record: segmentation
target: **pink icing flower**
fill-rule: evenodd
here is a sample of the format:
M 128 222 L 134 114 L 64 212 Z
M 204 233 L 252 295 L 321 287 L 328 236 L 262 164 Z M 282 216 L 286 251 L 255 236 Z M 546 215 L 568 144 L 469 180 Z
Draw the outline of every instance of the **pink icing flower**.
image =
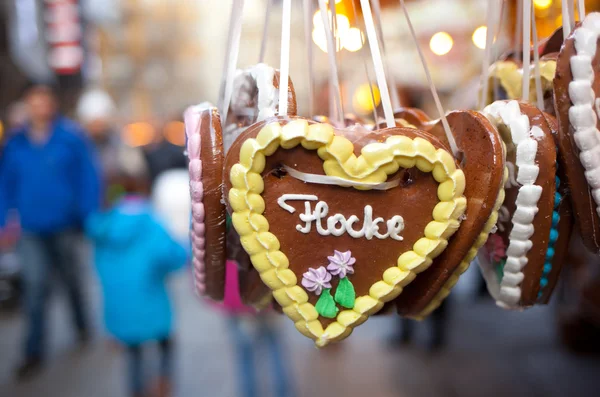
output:
M 341 252 L 334 249 L 334 256 L 328 256 L 329 264 L 327 268 L 331 273 L 333 275 L 338 275 L 341 279 L 346 277 L 347 274 L 353 274 L 354 272 L 353 266 L 357 260 L 351 256 L 351 251 Z
M 491 259 L 494 262 L 499 262 L 506 257 L 506 248 L 503 240 L 501 236 L 497 234 L 491 234 L 488 239 L 485 245 L 487 249 Z
M 332 278 L 331 274 L 329 274 L 325 268 L 322 266 L 317 269 L 309 268 L 308 271 L 303 274 L 302 285 L 309 291 L 313 292 L 317 295 L 321 294 L 323 288 L 328 289 L 332 287 L 330 282 Z

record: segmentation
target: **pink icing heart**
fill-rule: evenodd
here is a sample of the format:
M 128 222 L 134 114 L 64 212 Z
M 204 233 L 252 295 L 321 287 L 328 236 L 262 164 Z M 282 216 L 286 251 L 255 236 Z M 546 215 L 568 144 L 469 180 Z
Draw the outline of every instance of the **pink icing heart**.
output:
M 203 198 L 203 185 L 201 182 L 191 181 L 190 183 L 191 197 L 194 203 L 201 203 Z

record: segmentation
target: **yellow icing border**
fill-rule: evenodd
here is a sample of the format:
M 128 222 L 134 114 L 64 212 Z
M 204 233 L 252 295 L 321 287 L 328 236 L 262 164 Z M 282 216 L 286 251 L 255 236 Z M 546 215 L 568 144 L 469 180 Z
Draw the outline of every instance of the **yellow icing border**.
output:
M 239 162 L 231 168 L 230 175 L 232 187 L 229 193 L 229 203 L 233 211 L 232 222 L 241 239 L 242 244 L 264 283 L 272 289 L 274 297 L 302 334 L 315 340 L 316 345 L 320 347 L 347 337 L 355 327 L 366 321 L 369 315 L 379 311 L 384 303 L 397 297 L 405 285 L 412 281 L 418 272 L 425 270 L 447 245 L 447 240 L 459 227 L 459 220 L 466 208 L 464 172 L 457 168 L 453 156 L 443 149 L 436 149 L 428 140 L 397 135 L 387 138 L 384 143 L 374 142 L 363 147 L 360 156 L 354 156 L 354 144 L 346 138 L 335 135 L 331 125 L 317 123 L 309 125 L 306 120 L 294 120 L 282 127 L 278 122 L 272 122 L 263 127 L 254 139 L 247 139 L 240 148 Z M 286 255 L 280 251 L 280 244 L 276 236 L 269 232 L 269 224 L 263 214 L 266 205 L 261 195 L 265 187 L 261 174 L 266 164 L 266 156 L 272 155 L 278 148 L 290 149 L 300 144 L 308 150 L 317 150 L 318 154 L 324 161 L 323 167 L 326 175 L 341 177 L 352 181 L 381 183 L 401 167 L 408 168 L 416 167 L 423 172 L 431 172 L 435 180 L 439 183 L 437 193 L 440 201 L 433 209 L 433 220 L 429 222 L 424 231 L 425 236 L 416 241 L 412 249 L 399 256 L 397 264 L 384 271 L 382 279 L 371 286 L 368 295 L 357 297 L 353 310 L 341 310 L 334 321 L 324 330 L 318 319 L 318 314 L 314 306 L 308 302 L 308 294 L 298 283 L 297 277 L 289 268 L 289 261 Z M 353 188 L 364 190 L 369 188 L 362 185 Z
M 420 313 L 412 317 L 417 320 L 422 320 L 441 305 L 458 281 L 460 276 L 469 268 L 470 264 L 476 256 L 479 250 L 486 242 L 492 230 L 497 222 L 499 210 L 503 203 L 505 198 L 505 189 L 504 187 L 509 176 L 508 168 L 504 168 L 503 182 L 491 214 L 474 244 L 470 249 L 465 257 L 458 267 L 436 295 Z

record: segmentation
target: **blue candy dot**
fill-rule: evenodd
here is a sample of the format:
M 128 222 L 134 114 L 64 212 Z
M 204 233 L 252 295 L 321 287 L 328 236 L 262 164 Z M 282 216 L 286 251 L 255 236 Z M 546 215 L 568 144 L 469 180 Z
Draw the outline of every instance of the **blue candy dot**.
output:
M 552 219 L 552 226 L 555 227 L 557 226 L 560 219 L 560 216 L 558 212 L 553 212 Z
M 554 229 L 551 229 L 550 234 L 550 243 L 552 244 L 556 242 L 558 238 L 558 231 Z
M 552 264 L 550 263 L 545 263 L 543 270 L 544 273 L 546 274 L 551 272 L 552 268 Z
M 555 179 L 556 188 L 558 188 L 560 185 L 560 180 L 558 176 L 556 176 Z
M 547 278 L 543 277 L 540 281 L 540 284 L 542 288 L 547 286 L 548 282 Z
M 543 294 L 542 291 L 539 291 L 537 298 L 540 299 L 541 298 Z
M 546 254 L 546 261 L 549 261 L 554 257 L 555 251 L 553 247 L 548 247 Z
M 556 192 L 555 195 L 554 207 L 557 207 L 559 204 L 562 198 L 560 194 L 561 193 Z

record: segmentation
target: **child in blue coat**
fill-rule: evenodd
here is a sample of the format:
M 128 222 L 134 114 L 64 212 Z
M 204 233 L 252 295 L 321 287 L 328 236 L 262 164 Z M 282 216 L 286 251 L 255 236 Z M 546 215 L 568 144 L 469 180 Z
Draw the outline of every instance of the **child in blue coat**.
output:
M 122 187 L 125 193 L 109 210 L 91 216 L 86 225 L 87 234 L 93 242 L 95 263 L 103 291 L 105 324 L 108 332 L 126 347 L 129 357 L 131 396 L 143 396 L 145 388 L 143 378 L 142 347 L 150 342 L 157 342 L 161 352 L 161 394 L 168 395 L 172 330 L 172 313 L 170 301 L 165 284 L 166 275 L 184 266 L 187 259 L 187 251 L 171 237 L 155 217 L 148 201 L 144 196 L 139 194 L 139 180 L 134 183 L 124 183 Z

